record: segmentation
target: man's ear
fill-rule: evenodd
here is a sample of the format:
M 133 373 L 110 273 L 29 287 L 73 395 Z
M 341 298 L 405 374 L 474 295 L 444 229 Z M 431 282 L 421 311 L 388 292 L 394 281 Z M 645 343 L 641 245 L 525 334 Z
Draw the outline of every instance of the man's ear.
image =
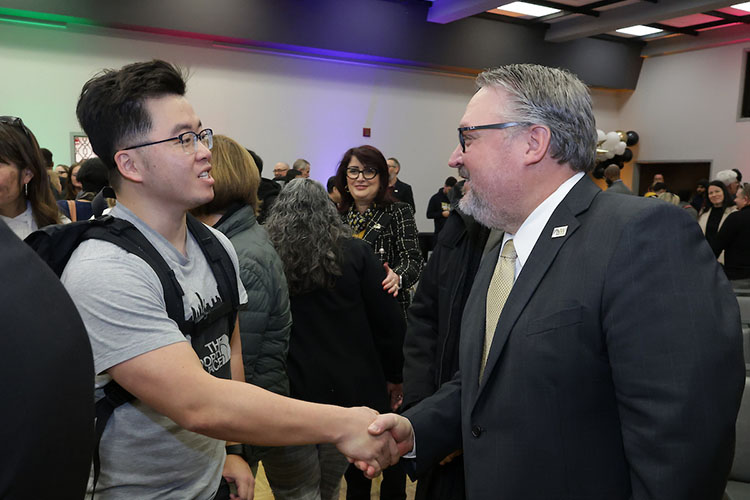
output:
M 138 153 L 131 150 L 124 151 L 120 150 L 115 154 L 114 158 L 118 171 L 123 178 L 135 182 L 141 182 L 142 178 L 141 167 L 143 163 Z
M 527 142 L 527 148 L 524 155 L 526 165 L 527 164 L 535 164 L 543 160 L 546 155 L 549 148 L 551 137 L 551 133 L 548 127 L 541 125 L 532 125 L 526 130 Z

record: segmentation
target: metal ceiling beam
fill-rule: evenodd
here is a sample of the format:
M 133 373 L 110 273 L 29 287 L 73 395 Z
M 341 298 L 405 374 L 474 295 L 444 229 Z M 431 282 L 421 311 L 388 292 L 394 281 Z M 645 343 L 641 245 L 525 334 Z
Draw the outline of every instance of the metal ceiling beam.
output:
M 733 22 L 750 23 L 750 15 L 738 16 L 731 14 L 715 10 L 704 12 L 705 15 L 716 17 L 729 21 Z
M 618 3 L 622 3 L 626 0 L 601 0 L 595 2 L 583 5 L 582 7 L 590 9 L 594 9 Z
M 672 33 L 683 34 L 693 36 L 698 36 L 699 34 L 697 30 L 692 27 L 677 27 L 660 23 L 649 23 L 647 26 L 659 29 L 665 32 Z
M 580 17 L 554 23 L 546 33 L 545 40 L 552 42 L 563 42 L 610 32 L 620 28 L 635 25 L 644 25 L 669 19 L 703 12 L 728 6 L 732 2 L 725 0 L 661 0 L 657 5 L 644 2 L 614 8 L 600 13 L 600 17 L 595 19 Z
M 642 50 L 641 55 L 645 57 L 651 57 L 706 49 L 731 44 L 746 43 L 750 38 L 750 27 L 746 24 L 741 24 L 719 29 L 701 32 L 700 37 L 670 37 L 649 42 Z

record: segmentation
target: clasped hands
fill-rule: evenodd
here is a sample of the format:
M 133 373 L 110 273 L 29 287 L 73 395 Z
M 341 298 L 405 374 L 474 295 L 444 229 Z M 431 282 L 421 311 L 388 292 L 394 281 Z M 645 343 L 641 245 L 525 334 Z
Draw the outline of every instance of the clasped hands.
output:
M 344 428 L 335 443 L 341 453 L 370 479 L 380 474 L 382 470 L 398 462 L 399 458 L 413 449 L 414 445 L 414 433 L 410 422 L 405 418 L 395 414 L 387 414 L 381 415 L 368 408 L 360 407 L 346 409 L 352 413 L 347 420 L 346 430 Z

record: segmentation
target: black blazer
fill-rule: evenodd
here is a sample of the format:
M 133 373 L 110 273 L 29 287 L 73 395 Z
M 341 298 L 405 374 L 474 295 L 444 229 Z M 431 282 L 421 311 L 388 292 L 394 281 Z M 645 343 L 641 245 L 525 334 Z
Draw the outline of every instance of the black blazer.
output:
M 474 500 L 516 499 L 593 500 L 659 499 L 700 500 L 721 499 L 733 455 L 735 422 L 744 385 L 744 366 L 738 305 L 727 280 L 695 222 L 678 207 L 633 196 L 605 196 L 587 177 L 578 182 L 553 213 L 518 277 L 498 321 L 483 380 L 479 384 L 479 365 L 483 346 L 486 293 L 501 246 L 497 246 L 482 262 L 462 319 L 459 375 L 428 399 L 405 413 L 415 428 L 418 472 L 458 447 L 464 450 L 467 498 Z M 553 228 L 566 226 L 566 236 L 552 238 Z
M 401 202 L 406 203 L 411 207 L 413 214 L 415 211 L 415 205 L 412 188 L 409 184 L 403 182 L 399 179 L 397 179 L 395 184 L 390 188 L 394 197 Z
M 288 367 L 292 397 L 308 401 L 345 406 L 368 406 L 382 412 L 389 411 L 390 401 L 385 382 L 400 383 L 402 379 L 403 354 L 402 349 L 405 324 L 398 302 L 383 290 L 381 283 L 386 273 L 368 245 L 355 238 L 342 239 L 344 260 L 342 264 L 343 275 L 338 279 L 334 289 L 321 289 L 290 297 L 293 324 L 290 336 Z
M 724 250 L 724 269 L 728 278 L 734 280 L 750 278 L 750 207 L 745 207 L 739 211 L 729 214 L 719 230 L 712 243 L 712 247 L 717 258 Z
M 422 271 L 423 263 L 414 216 L 409 206 L 404 203 L 397 202 L 374 210 L 374 215 L 367 225 L 362 239 L 370 245 L 373 251 L 379 258 L 381 262 L 387 262 L 395 273 L 402 276 L 403 293 L 399 292 L 398 299 L 402 302 L 409 302 L 409 296 L 406 289 L 414 285 L 418 281 Z
M 490 231 L 470 217 L 455 211 L 448 218 L 422 274 L 413 302 L 408 312 L 408 324 L 404 345 L 404 407 L 408 408 L 437 391 L 440 386 L 453 378 L 459 366 L 458 352 L 461 318 Z

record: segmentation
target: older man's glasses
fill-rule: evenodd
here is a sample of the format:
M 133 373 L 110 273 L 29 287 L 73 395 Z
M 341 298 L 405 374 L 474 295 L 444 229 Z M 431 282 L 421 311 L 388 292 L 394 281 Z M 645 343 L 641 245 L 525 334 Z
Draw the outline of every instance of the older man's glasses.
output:
M 162 140 L 140 144 L 121 149 L 124 150 L 129 150 L 154 145 L 171 141 L 177 141 L 181 145 L 182 149 L 185 154 L 195 154 L 198 150 L 198 143 L 203 144 L 206 148 L 211 149 L 213 144 L 213 134 L 212 129 L 205 129 L 197 133 L 192 131 L 185 132 L 177 136 Z
M 516 126 L 523 125 L 519 122 L 506 122 L 504 123 L 498 123 L 485 125 L 475 126 L 460 127 L 456 130 L 458 130 L 459 141 L 463 153 L 467 152 L 466 151 L 466 144 L 464 136 L 464 132 L 477 130 L 488 129 L 503 129 Z
M 373 179 L 378 175 L 378 171 L 376 169 L 370 168 L 359 169 L 355 167 L 348 167 L 346 171 L 347 178 L 354 180 L 358 179 L 361 174 L 365 180 L 369 180 Z

